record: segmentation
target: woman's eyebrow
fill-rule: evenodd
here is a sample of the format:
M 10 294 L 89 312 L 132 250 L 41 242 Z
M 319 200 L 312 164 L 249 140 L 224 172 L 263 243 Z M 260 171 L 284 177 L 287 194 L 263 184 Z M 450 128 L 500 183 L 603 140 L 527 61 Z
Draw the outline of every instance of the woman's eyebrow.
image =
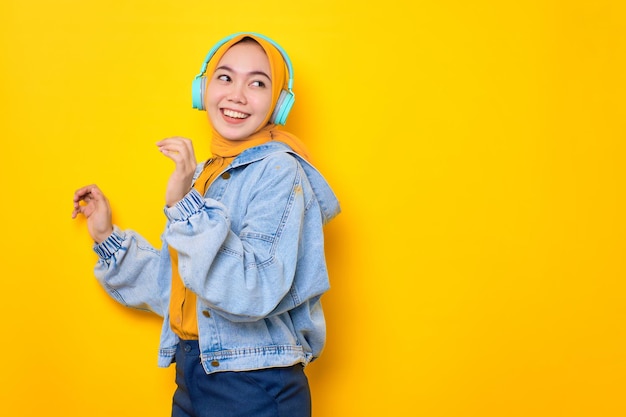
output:
M 271 81 L 271 77 L 269 75 L 262 71 L 252 71 L 246 74 L 249 76 L 258 75 L 260 75 L 266 77 L 267 79 Z M 216 71 L 221 70 L 227 71 L 233 73 L 237 73 L 233 69 L 227 66 L 221 66 L 217 68 L 216 67 Z

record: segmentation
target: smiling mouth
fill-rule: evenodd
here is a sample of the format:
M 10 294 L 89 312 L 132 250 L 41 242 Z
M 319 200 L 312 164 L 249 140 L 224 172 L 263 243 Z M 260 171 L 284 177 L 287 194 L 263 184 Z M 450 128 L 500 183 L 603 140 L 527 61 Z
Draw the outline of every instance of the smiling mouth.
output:
M 249 117 L 251 115 L 244 113 L 228 109 L 223 109 L 222 111 L 225 116 L 236 119 L 245 119 Z

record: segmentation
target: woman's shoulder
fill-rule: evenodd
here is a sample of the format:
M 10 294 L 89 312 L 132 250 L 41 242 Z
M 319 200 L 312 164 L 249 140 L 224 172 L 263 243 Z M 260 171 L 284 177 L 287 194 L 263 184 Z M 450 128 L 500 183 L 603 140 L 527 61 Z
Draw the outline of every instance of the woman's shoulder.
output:
M 270 152 L 266 152 L 261 154 L 258 154 L 256 158 L 252 158 L 246 162 L 249 164 L 255 164 L 258 168 L 265 167 L 263 168 L 269 167 L 270 168 L 294 171 L 299 170 L 300 164 L 296 156 L 291 153 L 290 149 L 285 148 L 277 148 Z
M 273 163 L 279 162 L 295 167 L 297 167 L 299 164 L 298 160 L 292 152 L 285 150 L 286 151 L 281 151 L 268 154 L 265 158 L 268 162 Z

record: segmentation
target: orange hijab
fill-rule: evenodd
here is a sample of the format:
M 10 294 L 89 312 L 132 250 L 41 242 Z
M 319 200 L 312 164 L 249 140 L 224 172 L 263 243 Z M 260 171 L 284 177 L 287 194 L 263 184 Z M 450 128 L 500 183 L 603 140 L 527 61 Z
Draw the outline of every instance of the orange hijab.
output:
M 207 78 L 212 77 L 220 60 L 229 48 L 245 38 L 250 38 L 257 42 L 264 50 L 269 60 L 272 83 L 272 106 L 264 120 L 254 133 L 245 140 L 234 141 L 223 138 L 212 125 L 212 132 L 211 151 L 214 157 L 220 157 L 227 158 L 236 156 L 246 149 L 274 140 L 287 144 L 291 149 L 306 159 L 309 159 L 308 153 L 304 145 L 297 137 L 290 133 L 278 129 L 278 125 L 269 123 L 270 118 L 274 110 L 281 91 L 288 88 L 288 71 L 281 53 L 269 42 L 252 34 L 244 34 L 236 36 L 224 44 L 216 51 L 207 65 L 205 73 Z M 208 97 L 206 90 L 203 97 Z M 210 85 L 207 81 L 205 89 Z

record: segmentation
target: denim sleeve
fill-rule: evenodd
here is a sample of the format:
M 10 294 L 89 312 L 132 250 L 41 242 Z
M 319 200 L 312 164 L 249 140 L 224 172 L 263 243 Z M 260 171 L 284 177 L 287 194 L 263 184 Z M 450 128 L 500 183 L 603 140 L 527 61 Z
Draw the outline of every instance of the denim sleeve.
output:
M 250 192 L 242 203 L 246 205 L 245 209 L 237 208 L 244 214 L 242 219 L 238 219 L 242 229 L 236 234 L 231 229 L 227 208 L 215 200 L 202 198 L 194 189 L 179 204 L 165 210 L 170 222 L 164 234 L 164 240 L 178 252 L 179 272 L 186 286 L 195 293 L 209 307 L 233 321 L 255 321 L 269 316 L 288 294 L 293 283 L 298 255 L 298 245 L 305 207 L 302 185 L 302 172 L 296 160 L 291 157 L 285 157 L 277 164 L 267 167 L 255 178 L 254 183 L 245 185 Z
M 98 254 L 99 258 L 94 271 L 96 277 L 105 290 L 117 301 L 126 306 L 157 313 L 158 315 L 163 316 L 167 307 L 169 286 L 168 277 L 164 276 L 168 266 L 162 264 L 169 261 L 161 259 L 160 252 L 152 247 L 142 236 L 131 230 L 122 231 L 115 225 L 113 234 L 104 241 L 94 246 L 94 251 Z

